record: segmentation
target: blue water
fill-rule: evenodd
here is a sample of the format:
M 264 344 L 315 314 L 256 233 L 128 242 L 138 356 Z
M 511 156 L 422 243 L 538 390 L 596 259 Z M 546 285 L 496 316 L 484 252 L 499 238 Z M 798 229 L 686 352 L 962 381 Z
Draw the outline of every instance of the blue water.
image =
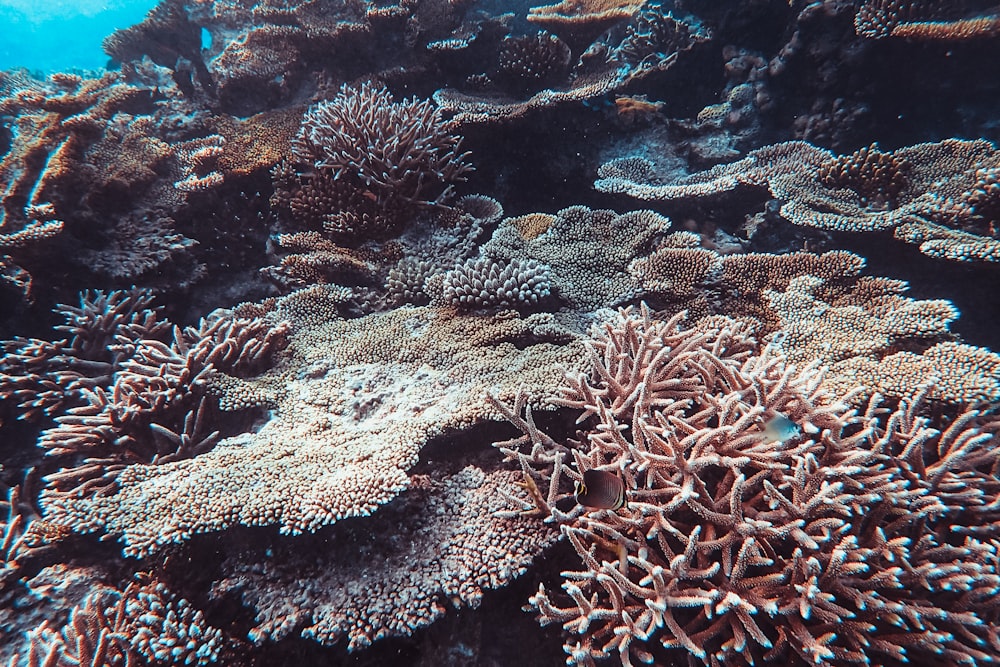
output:
M 101 41 L 116 29 L 130 26 L 140 21 L 151 8 L 157 4 L 157 0 L 0 0 L 0 34 L 4 35 L 0 43 L 0 69 L 24 67 L 34 71 L 48 72 L 81 69 L 96 69 L 106 66 L 108 58 L 101 48 Z

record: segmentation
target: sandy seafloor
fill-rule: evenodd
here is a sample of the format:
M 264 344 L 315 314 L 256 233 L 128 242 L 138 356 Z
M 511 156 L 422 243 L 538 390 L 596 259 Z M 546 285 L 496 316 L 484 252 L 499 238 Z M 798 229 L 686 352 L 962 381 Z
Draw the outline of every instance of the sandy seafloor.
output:
M 583 0 L 550 6 L 470 0 L 162 0 L 158 5 L 1 4 L 0 142 L 0 488 L 0 663 L 12 665 L 510 665 L 605 664 L 984 665 L 1000 658 L 1000 267 L 1000 15 L 991 3 L 888 0 Z M 591 467 L 612 477 L 604 506 L 575 485 Z

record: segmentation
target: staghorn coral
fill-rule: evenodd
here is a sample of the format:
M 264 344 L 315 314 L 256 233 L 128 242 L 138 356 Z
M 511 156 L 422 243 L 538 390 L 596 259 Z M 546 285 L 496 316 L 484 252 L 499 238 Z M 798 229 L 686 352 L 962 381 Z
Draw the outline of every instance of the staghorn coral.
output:
M 386 88 L 364 83 L 357 88 L 345 84 L 334 98 L 311 107 L 305 114 L 300 132 L 291 144 L 294 157 L 310 168 L 326 171 L 335 180 L 344 180 L 366 197 L 372 198 L 379 206 L 387 208 L 402 204 L 411 207 L 436 205 L 448 198 L 454 184 L 463 180 L 472 167 L 467 161 L 468 153 L 460 152 L 460 137 L 451 133 L 439 112 L 430 101 L 419 101 L 415 98 L 396 103 Z
M 575 367 L 580 361 L 579 335 L 559 324 L 551 314 L 486 316 L 457 315 L 452 309 L 403 308 L 349 320 L 339 319 L 337 294 L 321 304 L 320 295 L 331 288 L 314 287 L 280 299 L 274 316 L 293 322 L 289 345 L 276 369 L 255 379 L 258 388 L 272 392 L 275 415 L 259 430 L 224 440 L 206 453 L 163 465 L 134 464 L 117 471 L 115 488 L 100 496 L 81 498 L 46 491 L 42 500 L 48 519 L 79 532 L 98 532 L 122 538 L 126 554 L 146 555 L 200 533 L 220 531 L 235 525 L 278 525 L 283 533 L 310 532 L 348 517 L 366 516 L 395 497 L 411 483 L 407 475 L 427 441 L 449 432 L 500 418 L 482 397 L 489 391 L 510 399 L 524 383 L 541 399 L 558 381 L 560 367 Z
M 4 355 L 0 361 L 0 396 L 12 404 L 16 401 L 19 419 L 37 420 L 44 416 L 53 417 L 64 412 L 73 405 L 77 392 L 109 384 L 114 373 L 120 369 L 123 360 L 122 349 L 112 346 L 118 336 L 133 339 L 159 338 L 167 333 L 168 324 L 159 319 L 158 313 L 152 307 L 153 295 L 145 290 L 128 291 L 87 291 L 80 295 L 79 306 L 58 305 L 54 311 L 66 322 L 55 329 L 68 337 L 55 341 L 19 338 L 3 342 Z
M 57 563 L 36 569 L 36 566 L 59 559 L 59 554 L 65 553 L 65 544 L 59 549 L 47 549 L 47 553 L 37 560 L 27 559 L 18 562 L 17 577 L 9 578 L 0 589 L 4 604 L 0 608 L 0 658 L 4 664 L 24 664 L 16 662 L 16 655 L 26 656 L 31 651 L 31 638 L 43 624 L 56 628 L 66 625 L 74 609 L 83 605 L 86 598 L 97 590 L 107 590 L 108 571 L 101 567 Z
M 257 610 L 257 624 L 248 635 L 256 642 L 281 639 L 294 631 L 327 645 L 346 640 L 348 651 L 357 651 L 384 637 L 405 636 L 441 617 L 451 607 L 478 606 L 485 590 L 500 588 L 524 572 L 532 559 L 557 538 L 558 532 L 539 521 L 521 521 L 497 516 L 506 504 L 501 491 L 516 481 L 515 474 L 505 470 L 488 472 L 470 465 L 453 474 L 418 475 L 405 493 L 365 522 L 364 530 L 343 529 L 335 532 L 330 547 L 318 551 L 299 547 L 302 537 L 276 545 L 278 558 L 264 558 L 258 553 L 233 555 L 223 565 L 226 576 L 212 589 L 215 597 L 237 592 L 245 603 Z M 392 533 L 391 543 L 379 536 Z
M 969 409 L 941 430 L 921 414 L 922 396 L 903 400 L 895 410 L 880 409 L 877 395 L 860 414 L 824 390 L 817 365 L 789 366 L 768 347 L 762 350 L 741 324 L 732 321 L 686 331 L 679 326 L 683 315 L 659 322 L 645 308 L 637 314 L 626 310 L 592 342 L 590 372 L 568 375 L 559 404 L 580 411 L 578 439 L 559 443 L 537 429 L 521 405 L 501 406 L 526 435 L 499 445 L 509 460 L 519 462 L 529 494 L 515 498 L 519 513 L 556 522 L 581 561 L 563 572 L 562 593 L 541 588 L 529 601 L 543 624 L 562 623 L 568 664 L 588 665 L 614 658 L 626 665 L 687 659 L 691 664 L 736 665 L 781 660 L 803 665 L 942 659 L 972 665 L 997 658 L 991 630 L 999 609 L 997 543 L 985 536 L 998 519 L 995 498 L 1000 489 L 994 475 L 1000 454 L 991 444 L 996 418 Z M 570 483 L 590 468 L 612 471 L 623 479 L 629 504 L 617 510 L 560 509 L 571 493 Z M 777 413 L 799 425 L 792 437 L 774 442 L 763 426 Z
M 52 550 L 54 546 L 68 535 L 65 531 L 42 519 L 37 509 L 31 504 L 37 492 L 36 488 L 37 476 L 34 469 L 29 469 L 23 482 L 12 487 L 8 491 L 6 501 L 0 501 L 0 513 L 7 515 L 0 520 L 0 591 L 4 591 L 10 581 L 19 575 L 24 564 Z
M 711 197 L 746 186 L 765 188 L 781 202 L 779 216 L 797 225 L 827 230 L 861 232 L 901 229 L 896 238 L 920 245 L 929 255 L 965 261 L 995 261 L 996 232 L 990 217 L 997 198 L 993 184 L 1000 153 L 992 143 L 982 140 L 968 141 L 949 139 L 940 142 L 919 144 L 884 153 L 874 145 L 840 157 L 804 142 L 786 142 L 752 151 L 746 158 L 666 183 L 659 179 L 651 162 L 642 158 L 623 158 L 602 165 L 594 188 L 604 192 L 623 194 L 646 200 L 667 200 Z M 949 237 L 942 224 L 954 232 Z

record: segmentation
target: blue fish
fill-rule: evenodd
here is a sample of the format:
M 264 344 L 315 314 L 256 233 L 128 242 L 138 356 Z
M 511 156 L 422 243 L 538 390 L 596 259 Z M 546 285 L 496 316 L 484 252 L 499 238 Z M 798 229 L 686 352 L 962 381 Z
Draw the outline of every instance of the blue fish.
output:
M 799 425 L 784 415 L 777 412 L 773 417 L 766 422 L 763 431 L 768 441 L 784 443 L 801 434 L 802 430 Z

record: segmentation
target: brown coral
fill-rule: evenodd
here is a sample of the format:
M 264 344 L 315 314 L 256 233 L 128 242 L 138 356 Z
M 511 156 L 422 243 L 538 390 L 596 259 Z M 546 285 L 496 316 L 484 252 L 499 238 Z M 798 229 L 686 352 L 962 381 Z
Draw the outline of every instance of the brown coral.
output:
M 532 7 L 528 10 L 527 19 L 566 39 L 576 38 L 580 41 L 587 41 L 617 22 L 635 15 L 645 3 L 645 0 L 563 0 L 556 4 Z
M 896 37 L 922 41 L 964 41 L 976 38 L 991 38 L 1000 34 L 1000 16 L 990 15 L 967 18 L 945 19 L 948 14 L 955 15 L 947 3 L 939 2 L 911 2 L 907 0 L 865 0 L 859 8 L 854 20 L 855 30 L 858 35 L 870 38 Z

